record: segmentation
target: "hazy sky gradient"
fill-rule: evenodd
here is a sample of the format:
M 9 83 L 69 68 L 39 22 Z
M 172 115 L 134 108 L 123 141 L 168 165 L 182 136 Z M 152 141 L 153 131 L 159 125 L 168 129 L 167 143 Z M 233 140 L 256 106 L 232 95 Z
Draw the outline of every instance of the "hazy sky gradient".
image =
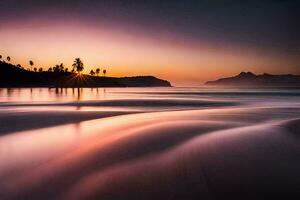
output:
M 243 70 L 259 73 L 267 72 L 272 73 L 300 73 L 299 1 L 251 1 L 247 3 L 238 1 L 201 1 L 197 0 L 167 1 L 150 0 L 138 1 L 104 1 L 88 0 L 84 1 L 58 0 L 49 1 L 43 0 L 5 0 L 0 2 L 1 11 L 0 16 L 0 52 L 3 56 L 10 55 L 13 63 L 28 66 L 28 59 L 34 60 L 37 66 L 48 67 L 61 62 L 70 66 L 75 57 L 80 57 L 85 62 L 86 72 L 95 67 L 106 68 L 110 76 L 139 75 L 155 75 L 169 80 L 176 85 L 197 84 L 215 78 L 236 74 Z

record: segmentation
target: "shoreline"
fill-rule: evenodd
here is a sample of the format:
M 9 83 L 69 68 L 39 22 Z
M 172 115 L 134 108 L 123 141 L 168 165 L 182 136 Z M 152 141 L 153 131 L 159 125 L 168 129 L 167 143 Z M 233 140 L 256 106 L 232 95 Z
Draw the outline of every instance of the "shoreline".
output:
M 9 159 L 8 168 L 4 162 L 4 172 L 2 187 L 1 193 L 9 199 L 19 199 L 28 193 L 32 199 L 51 199 L 55 198 L 70 199 L 80 196 L 86 199 L 103 198 L 108 194 L 114 199 L 124 198 L 129 199 L 134 199 L 136 192 L 135 188 L 139 186 L 139 197 L 143 199 L 167 199 L 173 195 L 180 196 L 182 190 L 189 193 L 186 199 L 196 199 L 213 195 L 235 199 L 256 199 L 261 195 L 285 197 L 299 194 L 296 188 L 298 170 L 297 151 L 297 128 L 300 121 L 299 117 L 291 116 L 286 119 L 279 118 L 274 121 L 271 116 L 279 112 L 285 114 L 286 110 L 278 111 L 258 110 L 254 107 L 247 110 L 236 108 L 221 109 L 181 111 L 159 113 L 144 113 L 120 116 L 86 121 L 76 125 L 72 124 L 28 131 L 0 137 L 0 142 L 12 145 L 17 144 L 20 149 L 13 153 L 17 156 L 37 154 L 24 160 L 12 158 L 4 155 L 3 159 Z M 197 185 L 186 190 L 185 186 L 196 181 Z M 36 139 L 44 145 L 39 145 L 31 139 Z M 12 170 L 16 173 L 9 173 L 5 170 Z M 243 118 L 251 113 L 252 117 Z M 110 184 L 117 186 L 111 189 Z M 272 170 L 268 169 L 271 163 Z M 34 143 L 32 148 L 30 140 Z M 290 163 L 285 165 L 279 163 Z

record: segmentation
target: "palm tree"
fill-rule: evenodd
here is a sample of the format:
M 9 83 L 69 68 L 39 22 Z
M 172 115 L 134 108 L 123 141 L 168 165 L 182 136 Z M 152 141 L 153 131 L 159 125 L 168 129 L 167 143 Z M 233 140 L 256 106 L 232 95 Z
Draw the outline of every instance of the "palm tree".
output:
M 53 70 L 53 68 L 51 66 L 48 70 L 48 72 L 52 72 Z
M 65 71 L 66 74 L 69 70 L 68 68 L 65 68 L 64 72 Z
M 55 65 L 53 68 L 53 72 L 55 72 L 55 73 L 59 72 L 59 65 Z
M 10 56 L 7 56 L 7 61 L 10 62 L 11 58 Z
M 32 65 L 33 67 L 34 63 L 31 59 L 29 62 L 30 66 L 31 71 L 32 69 Z
M 59 66 L 59 72 L 64 72 L 64 64 L 62 62 Z
M 83 71 L 84 67 L 84 65 L 80 58 L 76 58 L 74 61 L 73 66 L 72 64 L 74 71 L 76 70 L 79 74 Z
M 0 61 L 2 59 L 2 55 L 0 55 Z
M 94 70 L 91 70 L 90 73 L 91 76 L 94 76 L 95 74 Z
M 39 72 L 43 72 L 43 68 L 39 68 L 38 72 L 39 70 Z
M 96 75 L 99 76 L 100 70 L 98 67 L 96 70 Z
M 105 68 L 103 71 L 104 77 L 106 75 L 107 71 Z
M 37 72 L 37 68 L 35 66 L 34 71 L 35 72 Z

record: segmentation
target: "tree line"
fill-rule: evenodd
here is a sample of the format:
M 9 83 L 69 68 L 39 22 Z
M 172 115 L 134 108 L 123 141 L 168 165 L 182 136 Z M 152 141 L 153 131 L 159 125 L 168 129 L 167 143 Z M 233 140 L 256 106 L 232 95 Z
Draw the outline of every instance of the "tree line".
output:
M 58 64 L 53 67 L 49 67 L 48 70 L 44 71 L 44 69 L 40 67 L 41 68 L 34 67 L 34 62 L 31 60 L 29 60 L 30 69 L 29 67 L 28 71 L 39 72 L 44 72 L 63 73 L 68 73 L 68 72 L 81 74 L 84 69 L 84 65 L 81 59 L 79 58 L 75 58 L 72 65 L 72 69 L 70 72 L 68 67 L 64 67 L 66 66 L 62 63 Z M 94 69 L 96 70 L 92 69 L 89 74 L 92 76 L 99 76 L 101 73 L 102 72 L 104 76 L 105 76 L 107 72 L 106 68 L 101 71 L 101 69 L 99 68 Z M 10 64 L 11 58 L 11 57 L 7 55 L 6 59 Z M 0 61 L 6 62 L 5 61 L 2 55 L 0 55 Z M 19 64 L 15 65 L 19 68 L 26 69 L 24 68 Z

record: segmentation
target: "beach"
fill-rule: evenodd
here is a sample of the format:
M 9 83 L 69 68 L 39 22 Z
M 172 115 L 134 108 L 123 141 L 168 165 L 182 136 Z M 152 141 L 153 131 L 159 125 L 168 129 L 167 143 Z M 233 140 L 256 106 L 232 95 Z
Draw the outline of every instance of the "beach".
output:
M 28 89 L 0 89 L 0 199 L 154 199 L 300 199 L 300 146 L 299 139 L 300 117 L 300 91 L 291 89 L 229 89 L 204 87 L 186 88 L 175 88 L 116 88 L 82 89 L 78 90 L 66 89 L 59 90 L 42 88 Z

